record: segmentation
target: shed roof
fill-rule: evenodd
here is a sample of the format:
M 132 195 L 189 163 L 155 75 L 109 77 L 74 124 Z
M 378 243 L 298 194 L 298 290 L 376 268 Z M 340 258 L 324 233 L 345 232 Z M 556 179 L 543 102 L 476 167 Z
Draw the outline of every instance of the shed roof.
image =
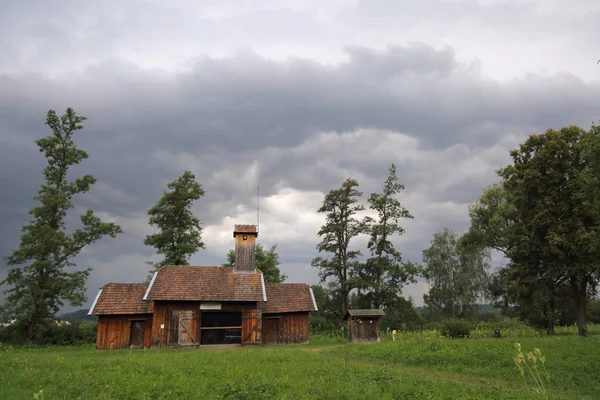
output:
M 260 308 L 263 313 L 279 313 L 292 312 L 317 311 L 317 307 L 311 287 L 307 284 L 295 283 L 285 283 L 281 284 L 266 284 L 267 302 L 259 304 Z
M 236 224 L 234 227 L 233 236 L 235 237 L 236 233 L 244 233 L 255 234 L 257 237 L 258 235 L 257 225 L 252 225 Z
M 144 300 L 173 300 L 196 301 L 221 301 L 262 302 L 267 300 L 263 277 L 261 271 L 251 272 L 234 272 L 233 267 L 187 266 L 163 266 L 156 271 L 144 296 Z
M 108 283 L 99 291 L 93 304 L 89 311 L 89 315 L 133 314 L 144 314 L 153 312 L 153 303 L 144 301 L 142 299 L 146 290 L 148 285 L 144 283 Z
M 385 312 L 381 309 L 349 309 L 346 313 L 346 318 L 349 314 L 349 316 L 356 317 L 375 317 L 384 316 Z

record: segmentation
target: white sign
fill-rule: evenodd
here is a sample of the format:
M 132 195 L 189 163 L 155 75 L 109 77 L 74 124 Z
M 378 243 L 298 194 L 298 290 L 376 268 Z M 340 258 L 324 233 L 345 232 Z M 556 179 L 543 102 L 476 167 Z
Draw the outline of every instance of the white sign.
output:
M 221 310 L 221 304 L 220 302 L 216 302 L 214 303 L 201 303 L 200 306 L 200 310 Z
M 160 327 L 160 329 L 164 329 L 164 324 L 161 324 Z

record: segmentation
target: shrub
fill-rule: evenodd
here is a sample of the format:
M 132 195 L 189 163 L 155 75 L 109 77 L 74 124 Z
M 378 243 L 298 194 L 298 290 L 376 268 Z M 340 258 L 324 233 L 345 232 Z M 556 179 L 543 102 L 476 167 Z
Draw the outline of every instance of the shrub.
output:
M 472 328 L 471 323 L 465 320 L 457 319 L 449 319 L 447 320 L 443 320 L 441 324 L 442 326 L 441 331 L 443 336 L 454 338 L 460 338 L 469 337 Z

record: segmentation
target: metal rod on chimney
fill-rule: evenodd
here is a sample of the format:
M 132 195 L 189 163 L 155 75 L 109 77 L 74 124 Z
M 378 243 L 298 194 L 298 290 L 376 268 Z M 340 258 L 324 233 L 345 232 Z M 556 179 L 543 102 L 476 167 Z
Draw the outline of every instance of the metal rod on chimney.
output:
M 259 191 L 259 185 L 257 185 L 257 234 L 259 231 L 259 215 L 260 211 L 259 202 L 260 198 Z

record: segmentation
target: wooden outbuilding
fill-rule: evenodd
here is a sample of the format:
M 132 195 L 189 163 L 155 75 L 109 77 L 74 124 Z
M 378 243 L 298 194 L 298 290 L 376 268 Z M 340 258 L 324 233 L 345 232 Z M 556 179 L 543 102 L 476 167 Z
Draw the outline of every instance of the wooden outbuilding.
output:
M 258 235 L 255 225 L 236 225 L 234 230 L 235 246 L 235 262 L 233 267 L 217 266 L 163 266 L 154 273 L 150 284 L 107 284 L 99 292 L 89 314 L 99 316 L 97 349 L 110 349 L 141 345 L 137 336 L 143 324 L 143 346 L 156 348 L 188 346 L 221 345 L 225 344 L 240 345 L 282 343 L 308 343 L 308 312 L 318 311 L 312 290 L 308 284 L 273 284 L 265 285 L 264 276 L 254 265 L 254 252 L 255 240 Z
M 153 303 L 143 301 L 143 297 L 148 285 L 142 284 L 109 283 L 99 291 L 92 306 L 93 314 L 98 316 L 96 347 L 100 349 L 116 349 L 132 347 L 140 348 L 145 347 L 150 347 L 152 326 Z
M 266 290 L 268 301 L 261 304 L 260 309 L 262 313 L 263 323 L 263 344 L 308 344 L 308 316 L 310 311 L 317 311 L 316 303 L 311 289 L 308 284 L 270 284 L 266 286 Z
M 349 341 L 354 343 L 363 342 L 381 342 L 380 329 L 381 325 L 380 320 L 386 313 L 381 309 L 351 309 L 346 311 L 345 318 L 344 318 L 349 330 Z

